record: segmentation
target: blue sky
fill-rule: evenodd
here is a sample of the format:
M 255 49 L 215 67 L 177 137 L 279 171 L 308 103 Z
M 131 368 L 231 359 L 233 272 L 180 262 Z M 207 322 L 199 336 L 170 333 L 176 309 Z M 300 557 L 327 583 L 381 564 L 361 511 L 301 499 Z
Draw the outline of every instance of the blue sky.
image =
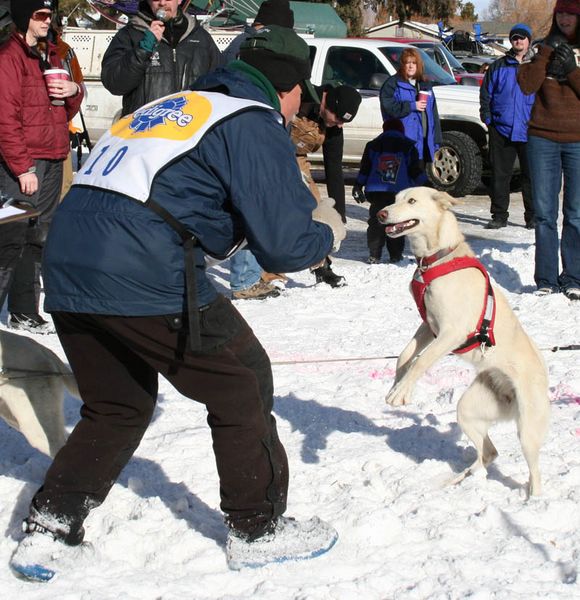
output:
M 483 11 L 487 8 L 489 4 L 489 0 L 469 0 L 474 4 L 475 8 L 475 13 L 480 15 L 480 19 L 483 15 Z

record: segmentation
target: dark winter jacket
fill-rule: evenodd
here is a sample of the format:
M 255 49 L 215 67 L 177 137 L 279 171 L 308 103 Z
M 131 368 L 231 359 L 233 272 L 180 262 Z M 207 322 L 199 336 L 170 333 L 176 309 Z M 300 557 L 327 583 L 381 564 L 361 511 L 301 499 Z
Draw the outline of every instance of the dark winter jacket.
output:
M 480 113 L 482 121 L 487 125 L 491 125 L 503 136 L 514 142 L 526 142 L 528 125 L 535 98 L 534 94 L 525 95 L 517 81 L 517 75 L 520 64 L 513 56 L 508 53 L 491 64 L 485 75 L 484 81 L 480 90 Z
M 344 136 L 342 127 L 333 127 L 327 128 L 320 116 L 320 104 L 312 102 L 303 102 L 297 115 L 312 122 L 317 128 L 322 144 L 323 162 L 328 196 L 336 201 L 336 208 L 344 219 L 345 215 L 345 187 L 342 161 L 344 146 Z M 320 146 L 305 150 L 297 145 L 296 151 L 297 155 L 304 155 L 308 152 L 316 152 Z M 321 98 L 324 91 L 331 85 L 315 87 L 317 93 Z M 297 137 L 293 132 L 292 137 L 295 144 L 297 141 Z
M 194 233 L 203 245 L 217 254 L 226 254 L 242 232 L 247 238 L 249 248 L 263 268 L 272 272 L 289 272 L 301 270 L 319 262 L 331 251 L 333 236 L 329 227 L 313 221 L 311 215 L 316 203 L 302 180 L 288 133 L 271 110 L 253 109 L 224 120 L 207 132 L 198 145 L 182 158 L 170 164 L 155 177 L 150 196 Z M 175 314 L 184 311 L 184 254 L 180 237 L 151 209 L 120 194 L 95 188 L 74 185 L 55 213 L 44 252 L 44 278 L 46 293 L 46 310 L 133 316 Z M 226 90 L 229 96 L 254 100 L 271 105 L 265 92 L 241 73 L 228 68 L 221 68 L 197 81 L 198 90 Z M 206 274 L 203 251 L 198 246 L 196 253 L 198 304 L 202 306 L 213 300 L 217 293 Z
M 15 32 L 0 49 L 0 155 L 10 171 L 17 177 L 28 171 L 34 164 L 35 159 L 48 159 L 61 160 L 68 156 L 70 148 L 68 122 L 78 111 L 83 97 L 82 90 L 77 95 L 65 99 L 64 107 L 51 104 L 42 72 L 41 56 L 37 50 L 28 46 L 22 36 Z M 48 44 L 48 52 L 46 68 L 64 68 L 54 45 Z
M 405 136 L 414 141 L 420 158 L 426 162 L 432 162 L 435 152 L 439 147 L 442 141 L 442 136 L 438 112 L 434 94 L 431 94 L 424 114 L 416 109 L 416 101 L 418 90 L 432 90 L 432 86 L 427 82 L 420 82 L 418 87 L 404 80 L 398 75 L 392 75 L 383 85 L 380 91 L 380 100 L 382 117 L 384 121 L 391 119 L 401 119 L 405 129 Z M 426 133 L 423 127 L 423 115 L 426 116 Z
M 222 53 L 223 64 L 226 65 L 230 62 L 238 58 L 241 45 L 247 38 L 258 32 L 256 28 L 246 25 L 243 32 L 241 33 L 232 40 L 228 46 Z
M 367 143 L 363 155 L 356 183 L 365 187 L 365 192 L 382 192 L 397 193 L 407 188 L 425 183 L 425 176 L 420 164 L 417 151 L 414 142 L 398 131 L 386 131 Z
M 144 12 L 140 12 L 123 28 L 115 35 L 103 57 L 101 77 L 104 87 L 113 94 L 123 96 L 122 114 L 127 115 L 143 105 L 171 93 L 192 88 L 194 81 L 200 76 L 211 71 L 221 64 L 221 54 L 208 32 L 200 26 L 194 16 L 179 14 L 181 19 L 187 20 L 183 35 L 172 41 L 171 28 L 177 26 L 170 20 L 166 25 L 166 31 L 163 38 L 152 52 L 140 46 L 153 17 Z

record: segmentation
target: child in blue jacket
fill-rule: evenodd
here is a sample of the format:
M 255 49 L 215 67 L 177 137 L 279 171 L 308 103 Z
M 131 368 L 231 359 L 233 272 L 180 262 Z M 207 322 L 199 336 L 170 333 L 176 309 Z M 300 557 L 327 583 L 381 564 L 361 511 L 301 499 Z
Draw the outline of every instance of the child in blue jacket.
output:
M 366 144 L 356 182 L 353 188 L 353 197 L 359 203 L 370 201 L 367 235 L 367 243 L 369 251 L 368 264 L 380 263 L 383 248 L 386 243 L 391 263 L 398 263 L 403 259 L 404 237 L 393 239 L 386 236 L 384 226 L 377 219 L 377 213 L 383 208 L 394 203 L 396 194 L 407 188 L 425 184 L 426 178 L 414 142 L 405 136 L 402 122 L 398 119 L 391 119 L 384 122 L 383 133 Z

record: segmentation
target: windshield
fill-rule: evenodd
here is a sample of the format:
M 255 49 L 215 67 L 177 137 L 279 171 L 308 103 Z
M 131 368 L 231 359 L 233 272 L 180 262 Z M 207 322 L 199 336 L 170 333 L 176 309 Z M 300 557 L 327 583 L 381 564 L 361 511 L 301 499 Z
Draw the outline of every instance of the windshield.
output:
M 419 51 L 423 60 L 425 69 L 425 79 L 434 85 L 446 85 L 457 84 L 453 76 L 448 73 L 439 66 L 434 61 L 423 49 L 414 48 Z M 399 68 L 401 54 L 407 48 L 404 46 L 395 47 L 393 46 L 387 46 L 378 48 L 384 56 L 391 62 L 395 69 Z
M 463 66 L 456 58 L 442 43 L 439 47 L 440 49 L 445 55 L 452 69 L 456 72 L 463 72 L 466 70 Z

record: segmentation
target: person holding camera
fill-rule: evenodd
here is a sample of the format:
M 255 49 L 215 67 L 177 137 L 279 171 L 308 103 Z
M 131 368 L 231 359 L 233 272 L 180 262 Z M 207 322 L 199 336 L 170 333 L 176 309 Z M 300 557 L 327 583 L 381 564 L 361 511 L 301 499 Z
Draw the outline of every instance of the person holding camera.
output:
M 580 44 L 580 0 L 556 0 L 550 31 L 532 61 L 521 65 L 518 74 L 518 81 L 525 94 L 536 94 L 528 129 L 528 156 L 536 221 L 535 232 L 536 240 L 534 276 L 538 295 L 547 295 L 561 291 L 571 300 L 580 300 L 580 70 L 579 66 Z M 558 237 L 559 196 L 563 178 L 563 223 L 561 241 Z M 559 254 L 562 262 L 560 270 Z

